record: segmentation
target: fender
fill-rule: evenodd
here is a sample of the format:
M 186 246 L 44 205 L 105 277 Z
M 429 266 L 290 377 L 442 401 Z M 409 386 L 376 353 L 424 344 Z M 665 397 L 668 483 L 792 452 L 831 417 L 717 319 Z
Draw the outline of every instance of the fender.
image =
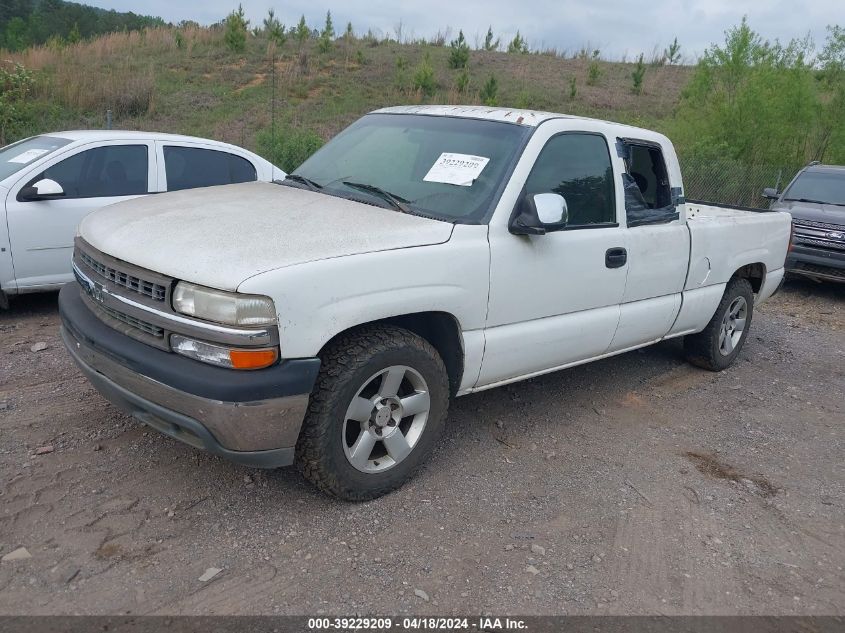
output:
M 445 312 L 455 318 L 462 332 L 467 360 L 476 357 L 475 347 L 482 347 L 486 312 L 477 307 L 487 305 L 489 288 L 489 248 L 486 225 L 456 225 L 452 238 L 443 244 L 361 254 L 315 261 L 278 269 L 254 276 L 239 285 L 238 292 L 266 294 L 274 300 L 278 314 L 282 357 L 288 358 L 315 357 L 326 343 L 340 333 L 361 324 L 419 312 Z M 467 365 L 465 375 L 471 374 L 473 369 Z M 479 336 L 467 335 L 477 331 Z

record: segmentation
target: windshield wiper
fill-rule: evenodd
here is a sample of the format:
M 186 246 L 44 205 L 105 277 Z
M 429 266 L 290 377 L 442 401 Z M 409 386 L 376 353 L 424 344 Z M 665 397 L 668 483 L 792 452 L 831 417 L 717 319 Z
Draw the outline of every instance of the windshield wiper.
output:
M 342 181 L 342 185 L 369 193 L 381 198 L 389 203 L 396 209 L 404 213 L 414 214 L 407 205 L 411 202 L 400 196 L 391 193 L 377 186 L 364 183 L 360 183 L 348 181 Z
M 297 174 L 287 174 L 284 180 L 278 181 L 278 184 L 284 185 L 288 180 L 305 185 L 309 189 L 312 191 L 319 191 L 324 187 L 313 180 Z
M 837 206 L 845 206 L 845 203 L 839 203 L 812 199 L 800 198 L 796 199 L 790 198 L 785 198 L 784 201 L 793 201 L 806 203 L 821 204 L 829 204 Z

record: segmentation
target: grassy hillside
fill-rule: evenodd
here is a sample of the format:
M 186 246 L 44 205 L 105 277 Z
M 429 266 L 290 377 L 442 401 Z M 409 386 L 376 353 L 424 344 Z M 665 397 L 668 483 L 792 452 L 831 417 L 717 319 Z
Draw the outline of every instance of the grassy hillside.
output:
M 273 76 L 271 56 L 275 56 L 276 114 L 279 125 L 310 128 L 325 140 L 364 113 L 380 106 L 411 103 L 479 103 L 482 86 L 494 75 L 498 84 L 498 105 L 544 109 L 654 125 L 670 117 L 691 69 L 677 66 L 647 66 L 642 95 L 632 93 L 632 64 L 595 62 L 600 76 L 588 86 L 591 61 L 536 54 L 524 55 L 490 51 L 470 51 L 468 90 L 459 94 L 456 84 L 460 71 L 448 69 L 449 47 L 360 38 L 340 38 L 329 52 L 319 52 L 316 40 L 307 40 L 301 48 L 291 39 L 280 48 L 262 36 L 249 36 L 244 53 L 231 52 L 225 44 L 222 29 L 160 27 L 132 33 L 117 33 L 65 47 L 40 47 L 5 56 L 36 72 L 36 83 L 29 99 L 29 116 L 10 137 L 65 128 L 103 127 L 107 108 L 114 110 L 115 126 L 210 136 L 256 149 L 256 133 L 270 125 Z M 431 95 L 414 88 L 414 76 L 427 57 L 437 85 Z
M 107 109 L 113 111 L 115 127 L 191 134 L 219 139 L 252 148 L 289 171 L 324 141 L 364 113 L 386 105 L 428 103 L 479 104 L 550 110 L 630 123 L 663 131 L 674 141 L 682 160 L 688 197 L 743 204 L 763 204 L 761 188 L 785 181 L 809 160 L 845 163 L 845 29 L 833 26 L 824 47 L 816 56 L 807 42 L 769 43 L 745 22 L 727 32 L 724 45 L 710 47 L 696 67 L 602 61 L 598 52 L 585 51 L 572 58 L 555 53 L 512 53 L 464 48 L 459 57 L 468 59 L 467 68 L 454 68 L 455 48 L 438 43 L 402 43 L 369 37 L 321 35 L 304 24 L 274 37 L 270 27 L 251 32 L 235 12 L 222 25 L 212 28 L 163 26 L 106 35 L 88 41 L 46 45 L 16 53 L 2 52 L 6 65 L 0 68 L 0 140 L 11 141 L 30 134 L 73 128 L 104 127 Z M 275 144 L 268 134 L 275 111 Z M 233 23 L 239 34 L 232 38 Z

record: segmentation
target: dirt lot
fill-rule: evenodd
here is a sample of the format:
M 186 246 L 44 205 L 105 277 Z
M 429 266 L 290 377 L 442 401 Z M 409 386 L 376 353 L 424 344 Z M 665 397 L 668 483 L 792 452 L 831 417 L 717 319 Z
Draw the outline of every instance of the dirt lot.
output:
M 677 341 L 455 401 L 444 438 L 429 465 L 405 489 L 374 502 L 354 505 L 327 499 L 305 484 L 293 470 L 260 471 L 234 466 L 146 429 L 106 404 L 73 367 L 58 338 L 55 294 L 18 300 L 0 321 L 0 555 L 25 546 L 32 558 L 0 564 L 0 614 L 197 614 L 509 613 L 530 614 L 845 614 L 845 288 L 792 281 L 783 293 L 756 313 L 751 337 L 735 367 L 716 375 L 686 365 Z M 210 566 L 223 570 L 208 583 L 197 580 Z

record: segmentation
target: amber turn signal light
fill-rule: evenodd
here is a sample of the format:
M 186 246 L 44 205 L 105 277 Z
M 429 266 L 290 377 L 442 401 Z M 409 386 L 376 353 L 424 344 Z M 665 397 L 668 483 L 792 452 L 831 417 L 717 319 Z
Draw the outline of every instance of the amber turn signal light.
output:
M 236 369 L 260 369 L 268 367 L 273 364 L 278 360 L 278 351 L 274 348 L 250 350 L 241 349 L 229 351 L 232 367 Z

